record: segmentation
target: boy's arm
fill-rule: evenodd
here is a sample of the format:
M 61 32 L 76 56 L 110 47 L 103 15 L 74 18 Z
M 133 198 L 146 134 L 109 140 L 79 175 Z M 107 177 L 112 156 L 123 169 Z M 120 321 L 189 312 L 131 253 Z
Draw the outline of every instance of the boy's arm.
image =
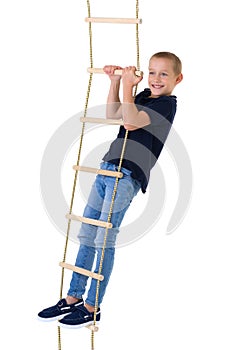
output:
M 114 71 L 117 69 L 122 69 L 121 67 L 117 66 L 105 66 L 104 68 L 104 72 L 108 75 L 111 81 L 110 87 L 107 99 L 106 116 L 109 119 L 121 119 L 122 117 L 122 111 L 121 104 L 119 96 L 120 84 L 121 76 L 117 75 L 114 75 Z
M 143 111 L 139 111 L 134 103 L 133 90 L 134 86 L 135 86 L 144 78 L 141 76 L 139 77 L 135 75 L 136 67 L 126 67 L 123 71 L 122 77 L 123 91 L 123 99 L 122 110 L 124 125 L 125 129 L 132 131 L 146 126 L 151 123 L 149 115 Z

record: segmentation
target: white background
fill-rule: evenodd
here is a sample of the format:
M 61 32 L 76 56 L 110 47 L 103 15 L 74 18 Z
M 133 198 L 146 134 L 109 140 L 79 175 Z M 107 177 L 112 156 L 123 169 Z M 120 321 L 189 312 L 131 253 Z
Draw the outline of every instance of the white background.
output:
M 140 349 L 144 347 L 162 350 L 233 349 L 232 331 L 233 296 L 232 271 L 233 262 L 232 247 L 232 143 L 231 139 L 232 99 L 231 83 L 232 79 L 232 24 L 230 1 L 201 1 L 189 2 L 169 0 L 165 2 L 143 1 L 140 5 L 140 13 L 143 23 L 140 27 L 141 68 L 146 74 L 148 59 L 154 52 L 163 50 L 174 51 L 183 61 L 184 82 L 174 91 L 178 97 L 178 109 L 174 126 L 182 138 L 191 158 L 194 178 L 193 196 L 189 210 L 183 222 L 170 237 L 165 234 L 168 221 L 171 215 L 178 184 L 175 172 L 165 152 L 159 163 L 166 169 L 167 197 L 164 212 L 156 226 L 142 239 L 117 251 L 116 264 L 102 308 L 101 330 L 96 335 L 96 349 Z M 44 209 L 40 193 L 40 165 L 44 150 L 51 136 L 62 123 L 83 109 L 87 85 L 88 47 L 87 24 L 83 21 L 87 14 L 85 1 L 63 0 L 17 1 L 1 1 L 0 9 L 1 63 L 0 67 L 1 163 L 1 341 L 5 349 L 57 349 L 57 334 L 56 325 L 39 323 L 35 318 L 40 309 L 56 303 L 59 297 L 60 271 L 58 264 L 63 255 L 64 238 L 51 223 Z M 93 28 L 94 36 L 94 62 L 97 68 L 109 63 L 124 65 L 135 64 L 135 43 L 134 28 L 127 26 L 122 27 L 97 25 Z M 92 16 L 135 17 L 134 1 L 100 1 L 92 1 Z M 62 349 L 90 349 L 90 335 L 88 329 L 62 332 Z M 105 103 L 108 81 L 106 77 L 95 77 L 90 105 Z M 73 174 L 71 167 L 66 188 L 71 191 Z M 70 263 L 78 247 L 71 242 Z M 146 77 L 140 87 L 146 87 Z M 70 277 L 68 272 L 65 291 Z

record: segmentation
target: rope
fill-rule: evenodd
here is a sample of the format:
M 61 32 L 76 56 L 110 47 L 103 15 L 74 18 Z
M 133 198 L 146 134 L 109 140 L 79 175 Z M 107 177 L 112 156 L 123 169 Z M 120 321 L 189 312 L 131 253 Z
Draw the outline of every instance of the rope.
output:
M 136 27 L 136 58 L 137 66 L 137 70 L 140 70 L 140 53 L 139 36 L 139 25 L 137 22 Z M 136 0 L 136 19 L 139 19 L 139 0 Z M 136 84 L 134 92 L 134 96 L 136 96 L 137 90 L 137 86 Z
M 87 90 L 85 103 L 84 110 L 84 117 L 86 117 L 87 116 L 88 106 L 91 89 L 93 74 L 94 73 L 90 73 L 89 78 Z M 73 213 L 72 212 L 73 206 L 76 187 L 77 182 L 78 170 L 77 171 L 76 169 L 73 183 L 72 192 L 69 210 L 69 214 Z M 68 220 L 67 228 L 66 237 L 63 256 L 63 263 L 66 262 L 67 251 L 70 232 L 71 223 L 71 219 Z M 76 165 L 78 166 L 80 162 L 82 148 L 85 131 L 85 123 L 83 123 L 80 137 L 80 141 L 77 159 Z M 93 60 L 92 39 L 92 26 L 90 22 L 89 24 L 89 38 L 90 66 L 93 67 Z M 64 267 L 62 267 L 61 275 L 60 290 L 60 298 L 61 300 L 63 294 L 64 276 Z M 58 350 L 61 350 L 61 333 L 60 326 L 58 326 Z M 90 4 L 89 0 L 87 0 L 87 5 L 88 17 L 91 17 Z
M 110 207 L 107 222 L 110 223 L 113 210 L 114 203 L 118 185 L 119 179 L 120 178 L 116 178 L 112 195 Z M 109 229 L 107 228 L 106 227 L 105 232 L 104 240 L 103 244 L 101 257 L 99 267 L 98 274 L 101 274 L 104 258 L 107 239 Z M 96 324 L 96 315 L 98 308 L 98 302 L 100 285 L 100 281 L 98 280 L 97 279 L 96 294 L 95 300 L 94 319 L 94 323 L 93 321 L 94 327 Z M 118 172 L 120 172 L 124 155 L 125 151 L 128 134 L 128 130 L 126 130 L 122 150 L 118 167 Z M 94 333 L 95 333 L 92 329 L 91 334 L 91 349 L 94 350 Z

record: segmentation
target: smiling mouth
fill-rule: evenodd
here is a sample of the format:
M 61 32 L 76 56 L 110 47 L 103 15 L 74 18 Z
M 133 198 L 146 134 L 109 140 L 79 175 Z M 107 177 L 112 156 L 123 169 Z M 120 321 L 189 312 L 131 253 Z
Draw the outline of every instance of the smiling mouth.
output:
M 164 87 L 164 85 L 152 84 L 151 85 L 153 89 L 160 89 Z

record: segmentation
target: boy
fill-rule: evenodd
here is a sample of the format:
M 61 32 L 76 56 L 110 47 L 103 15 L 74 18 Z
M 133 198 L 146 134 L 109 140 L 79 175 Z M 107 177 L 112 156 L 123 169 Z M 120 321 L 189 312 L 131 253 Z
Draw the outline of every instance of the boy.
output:
M 160 154 L 168 134 L 176 112 L 176 97 L 171 94 L 176 85 L 183 80 L 181 60 L 171 52 L 160 52 L 153 55 L 149 61 L 148 88 L 133 97 L 133 88 L 144 78 L 135 75 L 136 67 L 105 66 L 104 71 L 110 78 L 110 87 L 107 102 L 106 118 L 123 119 L 124 125 L 120 127 L 118 135 L 103 158 L 102 169 L 117 171 L 126 130 L 128 130 L 127 141 L 121 169 L 123 176 L 118 183 L 111 220 L 113 227 L 108 232 L 102 270 L 105 279 L 99 283 L 98 308 L 96 314 L 96 321 L 100 321 L 100 308 L 113 267 L 115 251 L 115 243 L 119 228 L 126 211 L 129 207 L 132 200 L 140 189 L 145 193 L 148 183 L 151 169 L 155 164 Z M 59 325 L 71 328 L 79 328 L 93 323 L 96 298 L 96 280 L 92 279 L 87 297 L 84 304 L 83 297 L 85 291 L 88 277 L 75 272 L 73 272 L 69 290 L 66 298 L 62 299 L 55 305 L 41 311 L 37 316 L 43 320 L 59 320 Z M 91 271 L 96 255 L 96 268 L 94 272 L 98 272 L 102 251 L 105 229 L 100 227 L 82 223 L 78 237 L 80 241 L 80 245 L 75 265 Z M 107 221 L 113 191 L 115 183 L 115 178 L 98 174 L 94 183 L 83 215 L 89 218 Z M 123 90 L 123 102 L 120 101 L 119 92 L 121 83 Z M 122 76 L 114 75 L 115 69 L 122 69 Z

